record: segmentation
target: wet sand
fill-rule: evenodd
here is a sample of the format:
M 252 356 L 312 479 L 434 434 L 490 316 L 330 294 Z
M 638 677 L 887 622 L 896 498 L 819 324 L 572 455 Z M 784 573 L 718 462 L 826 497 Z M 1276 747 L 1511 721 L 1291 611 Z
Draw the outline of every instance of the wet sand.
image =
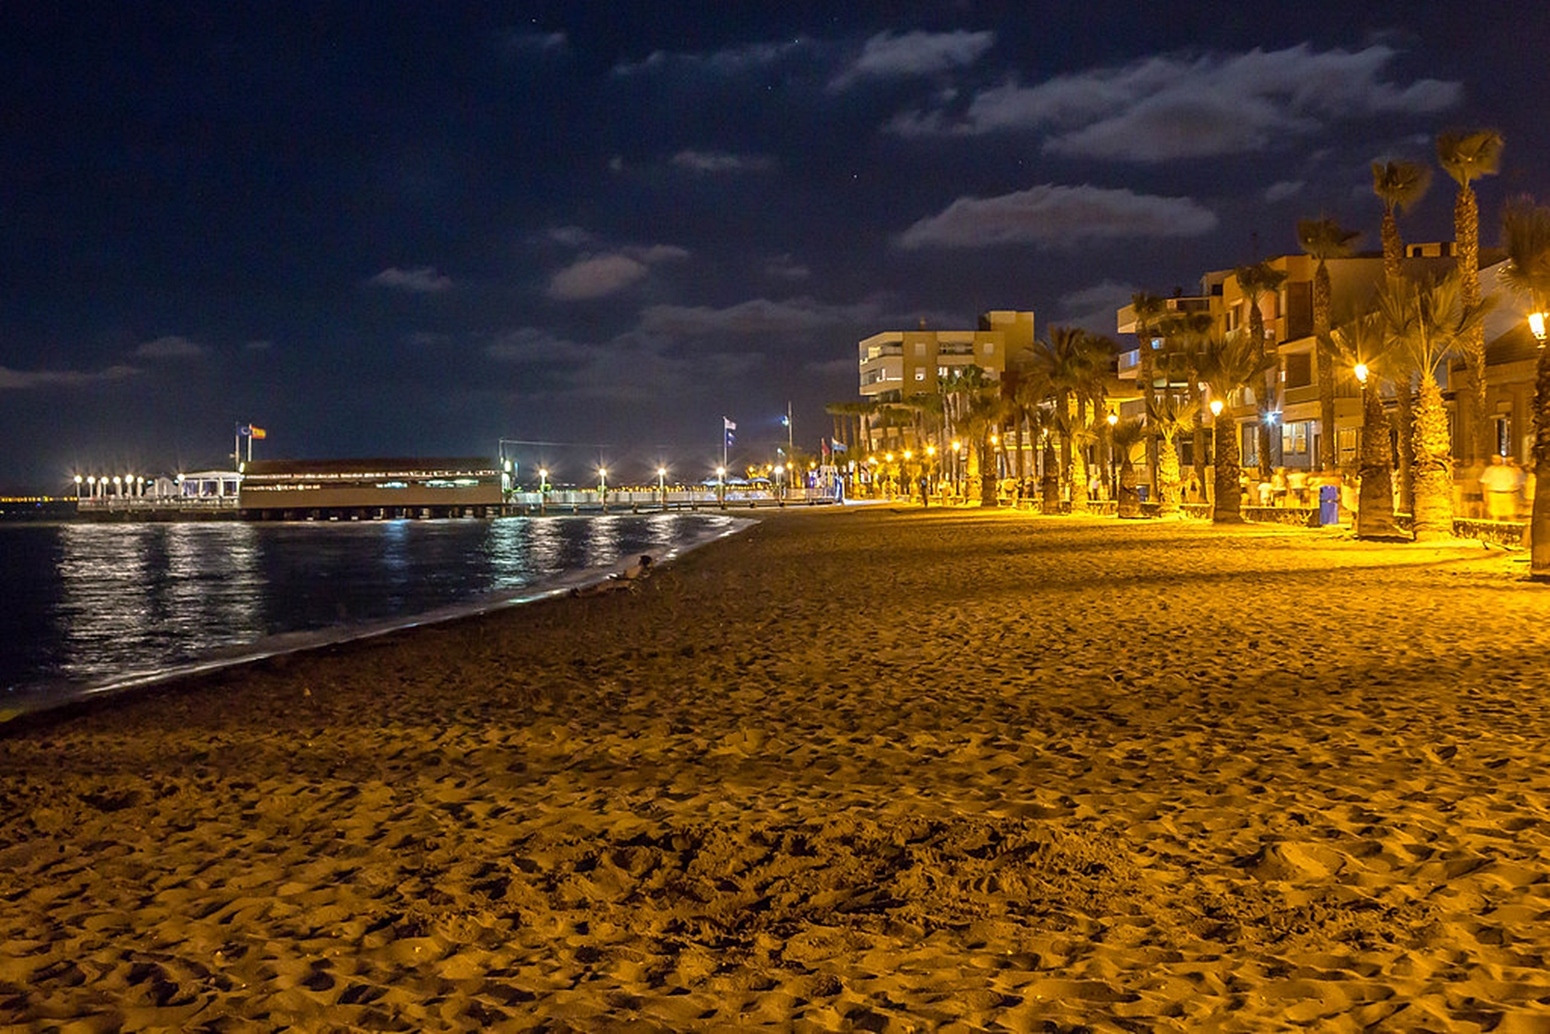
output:
M 681 558 L 629 591 L 565 599 L 271 661 L 0 733 L 0 1022 L 25 1030 L 523 1029 L 606 1030 L 1550 1030 L 1550 672 L 1550 587 L 1527 584 L 1525 556 L 1477 546 L 1363 545 L 1326 530 L 876 509 L 770 515 L 754 529 Z

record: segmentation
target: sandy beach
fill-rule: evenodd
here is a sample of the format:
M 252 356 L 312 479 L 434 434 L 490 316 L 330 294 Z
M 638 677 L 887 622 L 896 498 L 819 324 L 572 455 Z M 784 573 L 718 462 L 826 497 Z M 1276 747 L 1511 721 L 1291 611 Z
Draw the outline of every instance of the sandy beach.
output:
M 1525 556 L 1468 543 L 1438 547 L 1359 543 L 1336 531 L 881 508 L 768 515 L 752 530 L 689 554 L 628 591 L 553 601 L 262 663 L 0 732 L 0 1023 L 13 1030 L 408 1030 L 1215 1031 L 1314 1030 L 1550 1031 L 1550 671 L 1550 587 L 1527 584 Z

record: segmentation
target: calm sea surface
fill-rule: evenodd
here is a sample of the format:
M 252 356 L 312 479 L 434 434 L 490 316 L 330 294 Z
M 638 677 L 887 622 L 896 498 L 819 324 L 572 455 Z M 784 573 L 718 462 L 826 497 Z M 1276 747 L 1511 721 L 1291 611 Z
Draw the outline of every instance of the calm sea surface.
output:
M 480 609 L 583 581 L 649 552 L 659 559 L 731 531 L 743 522 L 725 515 L 692 513 L 426 521 L 298 523 L 203 522 L 155 524 L 0 524 L 0 712 L 34 709 L 93 692 L 130 685 L 208 663 L 225 663 L 411 623 L 418 618 Z

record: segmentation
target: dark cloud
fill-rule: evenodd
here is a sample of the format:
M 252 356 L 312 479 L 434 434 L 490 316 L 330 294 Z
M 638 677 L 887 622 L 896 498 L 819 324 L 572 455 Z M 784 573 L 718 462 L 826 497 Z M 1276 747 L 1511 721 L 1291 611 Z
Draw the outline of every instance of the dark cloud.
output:
M 679 152 L 672 157 L 671 164 L 675 167 L 699 174 L 737 173 L 744 172 L 764 172 L 773 169 L 775 164 L 772 158 L 762 155 L 733 154 L 728 152 L 687 149 Z
M 629 246 L 610 253 L 585 255 L 551 276 L 546 293 L 552 300 L 575 301 L 602 298 L 618 293 L 644 278 L 652 265 L 688 258 L 687 249 L 670 245 Z
M 1261 151 L 1311 136 L 1338 123 L 1383 116 L 1431 117 L 1456 107 L 1464 97 L 1461 83 L 1425 78 L 1402 84 L 1383 77 L 1399 53 L 1385 44 L 1354 51 L 1336 49 L 1320 52 L 1302 44 L 1284 49 L 1197 57 L 1155 56 L 1127 64 L 1059 76 L 1029 87 L 1012 81 L 976 93 L 960 114 L 941 108 L 903 113 L 890 123 L 891 130 L 906 135 L 943 133 L 974 135 L 998 131 L 1036 131 L 1046 134 L 1043 148 L 1051 154 L 1144 163 Z
M 0 390 L 28 390 L 42 388 L 70 388 L 117 381 L 140 374 L 140 369 L 126 365 L 115 365 L 96 371 L 42 370 L 38 371 L 23 371 L 0 366 Z
M 175 359 L 196 358 L 204 355 L 206 351 L 204 347 L 184 337 L 175 335 L 161 337 L 143 343 L 134 349 L 132 354 L 138 358 L 161 359 Z
M 436 268 L 427 266 L 408 269 L 391 267 L 382 271 L 370 278 L 369 283 L 374 286 L 401 290 L 413 293 L 437 293 L 449 290 L 453 285 L 451 278 L 437 272 Z
M 867 78 L 897 78 L 928 75 L 974 64 L 995 44 L 995 35 L 992 31 L 958 31 L 935 33 L 918 31 L 901 33 L 883 32 L 867 40 L 859 56 L 830 81 L 829 88 L 833 91 L 842 91 Z
M 1048 184 L 993 198 L 959 198 L 939 214 L 917 221 L 900 235 L 896 243 L 907 249 L 930 247 L 975 248 L 1021 243 L 1051 249 L 1066 248 L 1094 241 L 1162 237 L 1189 237 L 1209 233 L 1219 225 L 1215 214 L 1190 199 L 1142 195 L 1123 189 Z

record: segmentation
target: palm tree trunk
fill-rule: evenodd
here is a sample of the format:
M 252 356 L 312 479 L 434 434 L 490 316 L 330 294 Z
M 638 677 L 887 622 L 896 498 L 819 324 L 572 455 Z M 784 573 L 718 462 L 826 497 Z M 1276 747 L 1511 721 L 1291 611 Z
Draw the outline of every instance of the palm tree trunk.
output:
M 1398 444 L 1398 464 L 1400 483 L 1398 510 L 1404 513 L 1414 513 L 1414 393 L 1410 376 L 1406 375 L 1395 383 L 1396 404 L 1395 422 L 1396 440 Z
M 1418 393 L 1414 423 L 1414 536 L 1416 541 L 1436 541 L 1452 537 L 1452 485 L 1447 418 L 1440 388 L 1434 377 L 1423 375 Z
M 1138 335 L 1141 346 L 1138 362 L 1138 377 L 1140 381 L 1145 413 L 1150 414 L 1155 403 L 1155 363 L 1150 334 L 1144 330 Z M 1146 459 L 1148 474 L 1150 481 L 1150 495 L 1155 498 L 1159 496 L 1158 468 L 1159 454 L 1158 438 L 1154 435 L 1148 435 L 1146 439 Z
M 1490 450 L 1489 437 L 1485 424 L 1485 397 L 1486 393 L 1484 324 L 1473 329 L 1460 344 L 1467 366 L 1465 402 L 1471 435 L 1468 442 L 1462 443 L 1470 460 L 1483 463 Z M 1456 198 L 1454 212 L 1457 248 L 1457 267 L 1460 273 L 1462 300 L 1467 307 L 1480 303 L 1478 205 L 1475 191 L 1466 183 L 1461 186 Z
M 1046 435 L 1044 439 L 1043 454 L 1044 469 L 1041 483 L 1042 509 L 1043 514 L 1056 514 L 1060 512 L 1060 480 L 1057 468 L 1058 463 L 1053 441 Z
M 1119 518 L 1139 518 L 1142 514 L 1137 483 L 1138 479 L 1128 449 L 1121 450 L 1119 478 L 1119 487 L 1116 513 Z
M 1236 422 L 1223 414 L 1214 421 L 1215 448 L 1214 465 L 1214 497 L 1212 517 L 1213 523 L 1238 523 L 1242 521 L 1239 453 L 1236 435 Z
M 1337 465 L 1337 435 L 1335 411 L 1335 372 L 1332 358 L 1315 347 L 1314 358 L 1316 364 L 1322 438 L 1319 457 L 1320 470 L 1333 473 Z M 1330 332 L 1332 297 L 1332 286 L 1326 264 L 1321 260 L 1316 268 L 1313 286 L 1314 330 L 1320 341 Z
M 1178 513 L 1180 506 L 1180 467 L 1177 449 L 1172 434 L 1159 435 L 1157 476 L 1159 511 L 1160 516 L 1170 516 Z
M 1393 514 L 1392 469 L 1389 426 L 1376 385 L 1369 383 L 1362 388 L 1363 416 L 1359 498 L 1356 526 L 1357 538 L 1398 538 L 1400 533 Z
M 1536 581 L 1550 581 L 1550 346 L 1539 350 L 1536 372 L 1536 390 L 1534 400 L 1534 420 L 1535 434 L 1532 455 L 1534 463 L 1535 492 L 1530 522 L 1530 575 Z

